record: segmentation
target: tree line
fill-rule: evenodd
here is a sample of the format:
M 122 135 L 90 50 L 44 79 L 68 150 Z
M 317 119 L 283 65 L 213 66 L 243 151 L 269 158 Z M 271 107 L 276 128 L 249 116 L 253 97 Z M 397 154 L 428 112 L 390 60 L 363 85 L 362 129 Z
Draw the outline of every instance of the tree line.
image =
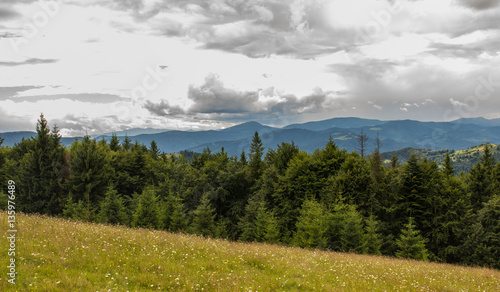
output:
M 42 114 L 36 126 L 37 136 L 24 139 L 13 147 L 0 147 L 0 179 L 2 183 L 0 205 L 5 209 L 7 198 L 7 180 L 16 180 L 16 210 L 88 221 L 165 230 L 241 241 L 276 243 L 295 246 L 364 254 L 385 255 L 423 260 L 500 268 L 500 164 L 495 161 L 486 144 L 483 155 L 470 172 L 457 174 L 447 154 L 442 166 L 412 154 L 406 163 L 400 164 L 395 156 L 387 165 L 383 163 L 378 142 L 373 153 L 360 155 L 340 149 L 331 138 L 325 146 L 311 153 L 302 152 L 294 143 L 282 143 L 266 152 L 258 133 L 254 135 L 249 153 L 229 157 L 223 148 L 216 153 L 208 149 L 197 155 L 187 152 L 183 155 L 163 154 L 154 141 L 148 147 L 125 137 L 122 141 L 115 135 L 107 142 L 86 136 L 66 148 L 61 145 L 61 136 L 57 128 L 50 129 Z

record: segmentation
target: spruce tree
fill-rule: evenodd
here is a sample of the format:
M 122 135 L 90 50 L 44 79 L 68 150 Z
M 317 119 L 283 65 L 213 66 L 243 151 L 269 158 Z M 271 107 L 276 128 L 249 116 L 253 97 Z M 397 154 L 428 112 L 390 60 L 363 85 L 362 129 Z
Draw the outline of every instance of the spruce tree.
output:
M 341 251 L 342 247 L 341 234 L 344 227 L 344 223 L 348 206 L 344 205 L 342 198 L 333 206 L 333 211 L 328 219 L 328 223 L 327 240 L 328 242 L 327 247 L 332 250 Z
M 325 248 L 327 244 L 326 234 L 328 227 L 328 215 L 323 208 L 323 206 L 314 199 L 308 199 L 303 203 L 296 226 L 296 232 L 293 239 L 293 243 L 294 245 L 306 248 Z
M 447 152 L 444 160 L 443 169 L 443 173 L 447 176 L 451 176 L 455 174 L 455 170 L 451 162 L 451 159 L 449 155 L 449 152 Z
M 32 142 L 25 145 L 29 146 L 27 153 L 21 162 L 20 188 L 21 203 L 21 210 L 30 213 L 42 213 L 54 215 L 60 214 L 62 210 L 62 204 L 66 198 L 62 189 L 63 180 L 62 171 L 64 150 L 59 142 L 61 138 L 56 126 L 51 134 L 46 120 L 42 113 L 36 127 L 37 136 L 33 138 Z
M 149 152 L 152 158 L 156 160 L 159 156 L 160 155 L 160 151 L 155 140 L 152 140 L 150 144 Z
M 158 207 L 157 198 L 154 188 L 151 187 L 144 189 L 142 193 L 139 198 L 138 205 L 133 217 L 133 227 L 155 228 L 159 228 L 159 211 Z
M 130 151 L 132 147 L 132 139 L 126 134 L 121 146 L 123 150 L 128 151 Z
M 365 240 L 363 248 L 364 252 L 369 253 L 367 254 L 381 255 L 381 249 L 383 240 L 379 231 L 379 223 L 372 214 L 370 215 L 366 221 L 365 234 Z
M 425 244 L 427 240 L 421 236 L 419 231 L 415 228 L 412 216 L 411 218 L 410 216 L 408 224 L 406 224 L 404 229 L 401 232 L 400 238 L 395 241 L 398 247 L 398 251 L 396 252 L 396 256 L 401 258 L 414 259 L 418 260 L 427 261 L 429 256 Z
M 182 199 L 172 193 L 170 193 L 163 204 L 160 217 L 160 227 L 165 230 L 168 230 L 174 232 L 179 232 L 185 230 L 187 222 L 184 206 L 182 203 Z
M 343 227 L 341 231 L 341 240 L 342 250 L 347 252 L 364 253 L 365 235 L 363 227 L 363 218 L 356 209 L 355 205 L 350 205 L 346 213 L 344 218 Z
M 108 149 L 97 144 L 98 143 L 87 135 L 80 141 L 76 141 L 71 145 L 70 164 L 71 168 L 70 179 L 68 183 L 69 191 L 74 202 L 82 201 L 85 206 L 90 217 L 88 220 L 93 220 L 98 210 L 107 190 L 112 174 L 111 168 L 108 163 Z
M 124 204 L 123 200 L 114 188 L 110 186 L 105 194 L 105 196 L 100 205 L 100 211 L 98 215 L 99 222 L 105 223 L 116 224 L 128 224 L 128 216 Z
M 113 133 L 112 136 L 109 146 L 111 148 L 109 149 L 116 152 L 120 150 L 121 149 L 120 145 L 119 140 L 116 133 Z
M 245 208 L 244 216 L 243 216 L 238 224 L 239 228 L 241 232 L 239 239 L 243 241 L 253 241 L 257 240 L 256 221 L 257 215 L 260 207 L 263 200 L 262 196 L 258 193 L 257 193 L 250 198 Z
M 191 227 L 193 233 L 198 234 L 204 236 L 213 236 L 215 231 L 215 209 L 211 205 L 210 201 L 206 192 L 202 197 L 198 206 L 193 212 L 193 219 Z
M 464 263 L 471 265 L 488 266 L 496 269 L 500 269 L 500 195 L 494 195 L 489 201 L 485 203 L 483 208 L 478 213 L 477 220 L 470 230 L 466 240 L 462 248 L 463 252 L 462 256 Z
M 262 141 L 257 131 L 256 131 L 253 137 L 252 142 L 250 148 L 249 161 L 250 175 L 252 180 L 254 181 L 258 179 L 262 173 L 263 169 L 263 163 L 262 159 L 264 148 Z
M 243 150 L 245 149 L 243 149 L 240 155 L 240 162 L 242 165 L 246 165 L 248 164 L 245 151 Z
M 278 221 L 273 211 L 272 211 L 267 214 L 267 220 L 266 233 L 264 237 L 264 241 L 268 243 L 276 243 L 280 241 L 280 237 L 281 237 L 279 229 Z

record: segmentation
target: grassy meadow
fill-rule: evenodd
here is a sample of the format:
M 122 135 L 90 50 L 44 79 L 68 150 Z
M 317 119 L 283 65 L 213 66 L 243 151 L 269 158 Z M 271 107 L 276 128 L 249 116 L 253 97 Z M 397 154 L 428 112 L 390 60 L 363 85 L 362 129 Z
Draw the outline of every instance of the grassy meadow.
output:
M 15 286 L 7 282 L 8 249 L 7 230 L 7 214 L 0 211 L 0 231 L 3 235 L 0 244 L 0 264 L 2 271 L 0 275 L 0 291 L 310 291 L 314 290 L 323 291 L 500 291 L 500 271 L 482 268 L 474 268 L 396 259 L 392 258 L 339 253 L 286 247 L 276 245 L 243 243 L 142 229 L 136 229 L 79 222 L 34 215 L 17 215 L 16 267 L 18 272 Z

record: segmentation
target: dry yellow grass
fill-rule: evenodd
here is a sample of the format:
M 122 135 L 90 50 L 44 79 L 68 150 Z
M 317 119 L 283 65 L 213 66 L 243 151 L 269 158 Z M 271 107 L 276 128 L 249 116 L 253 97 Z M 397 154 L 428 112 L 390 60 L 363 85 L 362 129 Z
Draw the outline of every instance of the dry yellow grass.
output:
M 391 258 L 338 253 L 261 244 L 240 243 L 158 231 L 111 226 L 71 221 L 40 216 L 28 216 L 20 214 L 17 218 L 18 222 L 17 260 L 18 276 L 15 286 L 7 282 L 7 240 L 4 235 L 0 244 L 1 263 L 0 291 L 194 291 L 309 291 L 313 290 L 324 291 L 500 291 L 500 271 L 481 268 L 470 268 L 450 265 L 401 260 Z M 7 234 L 7 214 L 0 211 L 0 233 Z

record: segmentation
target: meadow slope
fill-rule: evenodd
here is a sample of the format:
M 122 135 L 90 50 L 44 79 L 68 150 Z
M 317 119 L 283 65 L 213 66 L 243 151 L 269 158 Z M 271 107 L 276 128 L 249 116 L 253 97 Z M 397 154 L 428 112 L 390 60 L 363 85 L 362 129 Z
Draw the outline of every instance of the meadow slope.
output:
M 215 291 L 450 291 L 500 291 L 500 271 L 481 268 L 471 268 L 442 264 L 411 261 L 382 257 L 349 254 L 285 247 L 275 245 L 242 243 L 143 229 L 136 229 L 79 222 L 34 215 L 17 215 L 18 238 L 16 243 L 18 276 L 16 285 L 9 284 L 6 277 L 8 261 L 7 214 L 0 211 L 0 231 L 3 235 L 0 244 L 1 263 L 0 291 L 190 291 L 194 290 Z

